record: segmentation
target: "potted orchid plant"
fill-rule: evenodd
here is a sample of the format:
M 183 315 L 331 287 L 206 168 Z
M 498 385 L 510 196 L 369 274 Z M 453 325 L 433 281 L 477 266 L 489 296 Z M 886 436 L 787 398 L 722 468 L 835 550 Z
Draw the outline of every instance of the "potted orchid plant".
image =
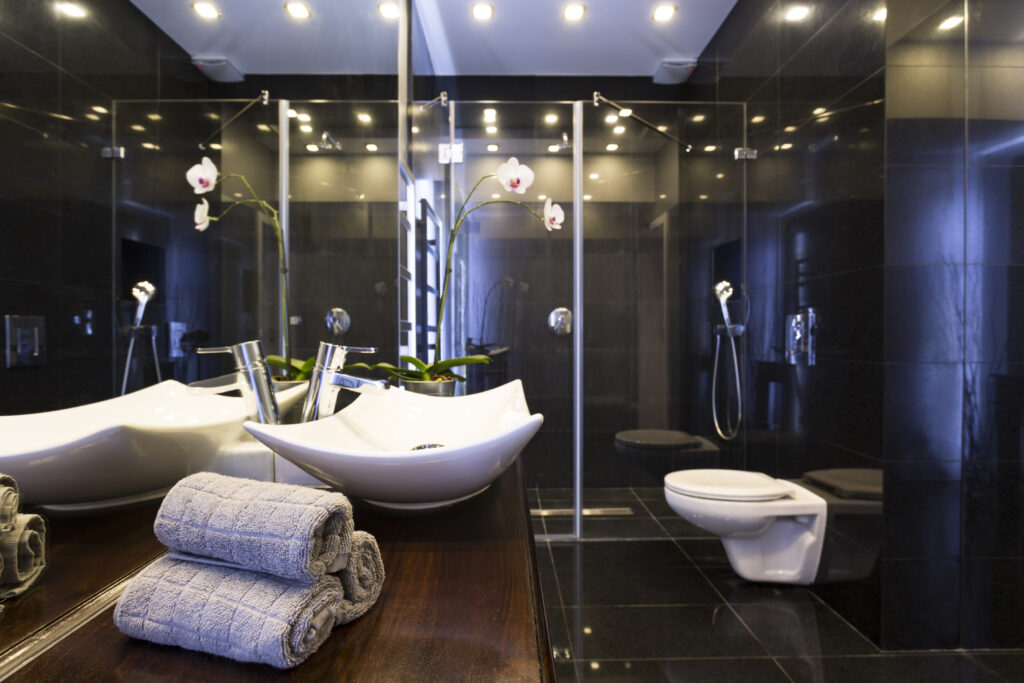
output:
M 295 364 L 290 357 L 287 276 L 287 269 L 282 231 L 278 217 L 278 211 L 265 201 L 261 199 L 244 175 L 233 173 L 221 174 L 212 160 L 204 156 L 200 163 L 190 168 L 186 173 L 186 179 L 197 195 L 205 194 L 215 189 L 218 184 L 233 178 L 239 180 L 245 187 L 249 194 L 249 198 L 232 201 L 218 216 L 211 216 L 209 202 L 204 196 L 194 209 L 194 228 L 199 231 L 205 231 L 211 223 L 220 220 L 237 206 L 244 205 L 253 206 L 263 213 L 272 225 L 277 243 L 279 259 L 280 322 L 284 345 L 283 356 L 268 356 L 268 362 L 283 369 L 290 377 L 295 375 Z
M 518 162 L 517 158 L 511 157 L 493 173 L 482 176 L 472 188 L 456 214 L 454 226 L 448 245 L 442 288 L 437 317 L 437 332 L 434 348 L 434 363 L 428 363 L 411 356 L 401 356 L 400 360 L 413 366 L 409 368 L 397 367 L 389 363 L 378 363 L 371 366 L 365 363 L 348 364 L 347 369 L 380 370 L 413 391 L 441 395 L 453 395 L 455 381 L 465 381 L 465 377 L 455 373 L 454 368 L 465 365 L 491 362 L 489 355 L 479 354 L 441 360 L 441 337 L 442 323 L 449 292 L 454 245 L 464 221 L 473 212 L 487 205 L 500 204 L 512 204 L 525 208 L 550 231 L 560 229 L 564 220 L 564 211 L 548 197 L 541 214 L 523 202 L 512 199 L 491 199 L 469 206 L 474 193 L 484 181 L 493 178 L 499 182 L 505 191 L 522 195 L 532 185 L 535 175 L 529 167 Z M 438 387 L 439 382 L 443 384 L 443 388 Z

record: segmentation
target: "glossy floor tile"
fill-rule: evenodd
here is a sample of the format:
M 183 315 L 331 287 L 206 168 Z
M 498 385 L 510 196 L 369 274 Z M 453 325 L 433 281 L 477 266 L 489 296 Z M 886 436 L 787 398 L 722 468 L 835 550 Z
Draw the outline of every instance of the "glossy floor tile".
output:
M 587 489 L 584 506 L 623 507 L 629 514 L 584 518 L 584 537 L 582 541 L 537 540 L 537 561 L 553 658 L 558 681 L 672 681 L 828 683 L 899 682 L 1007 683 L 1024 680 L 1024 650 L 973 651 L 883 652 L 816 595 L 812 587 L 747 582 L 733 572 L 719 540 L 680 519 L 670 517 L 661 488 Z M 539 490 L 530 497 L 531 505 L 544 510 L 571 505 L 571 490 Z M 570 533 L 571 517 L 534 518 L 549 533 Z

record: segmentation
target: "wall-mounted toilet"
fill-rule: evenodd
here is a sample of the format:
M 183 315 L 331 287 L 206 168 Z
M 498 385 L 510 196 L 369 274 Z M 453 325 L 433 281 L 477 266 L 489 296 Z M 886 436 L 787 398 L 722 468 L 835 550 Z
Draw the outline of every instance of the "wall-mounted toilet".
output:
M 695 469 L 672 472 L 664 477 L 664 491 L 667 503 L 684 519 L 720 537 L 734 571 L 748 581 L 800 584 L 860 578 L 872 570 L 880 539 L 881 501 L 881 470 L 840 469 L 809 472 L 798 482 L 772 478 L 764 473 L 718 469 Z M 825 549 L 827 521 L 837 512 L 858 516 L 878 523 L 855 527 L 868 531 L 836 542 L 844 547 L 841 553 Z M 832 558 L 841 558 L 844 563 L 854 563 L 857 567 L 836 568 Z M 856 548 L 852 556 L 848 548 Z

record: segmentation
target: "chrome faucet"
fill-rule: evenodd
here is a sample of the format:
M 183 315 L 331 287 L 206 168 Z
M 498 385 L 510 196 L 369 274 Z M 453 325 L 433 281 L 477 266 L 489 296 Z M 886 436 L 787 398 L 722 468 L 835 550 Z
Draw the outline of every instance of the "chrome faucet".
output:
M 236 371 L 237 383 L 241 391 L 249 418 L 265 424 L 279 424 L 281 420 L 279 407 L 275 397 L 262 345 L 258 339 L 229 346 L 197 348 L 198 354 L 230 353 L 233 357 Z
M 342 373 L 347 353 L 376 353 L 378 349 L 371 347 L 349 347 L 320 341 L 302 411 L 301 421 L 306 422 L 329 416 L 334 410 L 338 394 L 341 388 L 358 389 L 366 385 L 376 386 L 382 389 L 388 387 L 384 380 L 370 380 L 349 375 Z

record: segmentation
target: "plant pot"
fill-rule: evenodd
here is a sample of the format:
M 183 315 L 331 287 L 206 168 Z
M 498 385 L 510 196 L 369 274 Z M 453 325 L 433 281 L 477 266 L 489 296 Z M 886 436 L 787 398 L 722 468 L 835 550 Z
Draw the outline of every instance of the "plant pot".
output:
M 415 381 L 402 379 L 400 384 L 407 390 L 416 393 L 439 397 L 453 397 L 457 380 L 453 379 L 436 381 L 432 380 L 424 381 Z

